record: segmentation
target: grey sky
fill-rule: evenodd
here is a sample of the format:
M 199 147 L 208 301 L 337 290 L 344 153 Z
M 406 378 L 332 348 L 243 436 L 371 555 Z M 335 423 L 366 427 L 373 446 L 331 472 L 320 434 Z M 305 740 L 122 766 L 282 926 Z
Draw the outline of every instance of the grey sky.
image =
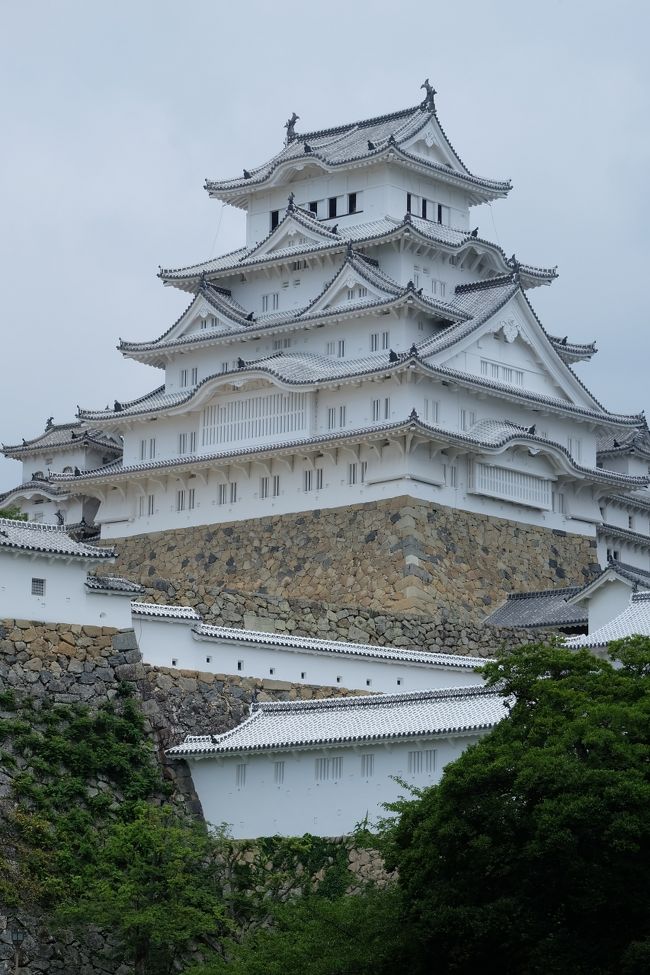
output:
M 530 263 L 559 266 L 560 278 L 550 287 L 529 294 L 548 331 L 580 340 L 599 340 L 596 360 L 575 367 L 598 398 L 610 409 L 633 413 L 650 406 L 647 281 L 649 258 L 650 69 L 647 51 L 650 6 L 643 0 L 526 3 L 507 0 L 466 0 L 462 3 L 373 0 L 228 4 L 198 0 L 110 0 L 0 0 L 0 121 L 4 144 L 0 159 L 0 311 L 3 332 L 0 441 L 12 443 L 40 433 L 49 414 L 58 422 L 73 418 L 77 404 L 92 408 L 140 395 L 160 382 L 161 372 L 123 359 L 115 349 L 118 338 L 151 339 L 166 329 L 186 305 L 187 295 L 159 283 L 156 267 L 185 265 L 241 245 L 244 215 L 209 199 L 202 187 L 205 177 L 232 176 L 263 161 L 281 147 L 286 119 L 294 109 L 306 130 L 416 105 L 424 76 L 436 86 L 438 114 L 456 149 L 473 172 L 515 183 L 509 199 L 474 211 L 482 234 Z M 18 482 L 19 465 L 0 460 L 0 490 Z

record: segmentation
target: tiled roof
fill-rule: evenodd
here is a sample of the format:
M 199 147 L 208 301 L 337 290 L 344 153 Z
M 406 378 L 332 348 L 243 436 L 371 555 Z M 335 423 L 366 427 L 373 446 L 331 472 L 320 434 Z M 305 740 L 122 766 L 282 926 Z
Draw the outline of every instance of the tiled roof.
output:
M 650 548 L 650 536 L 645 534 L 628 529 L 621 528 L 607 523 L 603 523 L 597 526 L 597 533 L 605 537 L 616 538 L 638 547 Z
M 582 602 L 586 599 L 604 583 L 614 578 L 630 583 L 634 589 L 640 587 L 644 589 L 650 588 L 650 570 L 644 570 L 618 560 L 610 559 L 604 569 L 594 578 L 584 586 L 580 588 L 569 598 L 572 603 L 577 604 Z
M 551 343 L 559 355 L 567 364 L 590 359 L 597 352 L 596 343 L 579 343 L 569 342 L 567 336 L 561 339 L 555 336 L 549 335 Z
M 35 479 L 24 483 L 0 494 L 0 503 L 5 501 L 12 496 L 18 496 L 27 492 L 32 493 L 36 492 L 44 494 L 51 497 L 56 497 L 67 498 L 68 492 L 63 488 L 57 485 L 52 484 L 49 479 Z
M 156 618 L 174 619 L 188 621 L 201 621 L 201 617 L 191 606 L 171 605 L 137 602 L 133 602 L 131 607 L 133 616 L 140 616 Z
M 0 518 L 0 549 L 37 552 L 98 560 L 113 559 L 116 555 L 115 549 L 95 547 L 74 540 L 69 536 L 65 527 L 53 526 L 4 518 Z
M 644 489 L 625 495 L 610 495 L 603 499 L 607 502 L 614 502 L 625 508 L 637 507 L 643 510 L 650 508 L 650 491 Z
M 108 592 L 129 595 L 144 594 L 145 588 L 141 585 L 119 576 L 99 576 L 88 574 L 85 585 L 88 590 L 96 592 Z
M 484 623 L 489 626 L 515 628 L 555 627 L 559 628 L 586 625 L 588 616 L 586 610 L 567 603 L 568 599 L 580 592 L 580 587 L 574 586 L 559 589 L 510 594 L 504 603 L 488 616 Z
M 192 265 L 174 269 L 161 269 L 159 275 L 164 281 L 192 283 L 192 288 L 197 286 L 202 276 L 228 275 L 241 270 L 286 259 L 342 251 L 348 243 L 370 246 L 408 235 L 455 252 L 472 245 L 475 249 L 485 248 L 501 260 L 504 273 L 510 266 L 502 247 L 467 230 L 461 230 L 408 214 L 401 220 L 390 216 L 360 224 L 339 225 L 336 234 L 326 233 L 327 225 L 313 220 L 312 229 L 321 231 L 319 239 L 259 253 L 260 247 L 274 236 L 280 236 L 284 222 L 290 217 L 287 210 L 287 215 L 265 240 L 250 248 L 241 248 L 220 257 Z M 557 276 L 557 268 L 544 268 L 520 263 L 519 270 L 523 283 L 528 286 L 549 282 Z
M 298 702 L 277 702 L 255 705 L 252 715 L 236 728 L 222 735 L 190 736 L 181 744 L 166 751 L 170 757 L 199 757 L 205 755 L 263 751 L 334 744 L 342 745 L 355 742 L 409 739 L 489 729 L 505 717 L 508 712 L 501 691 L 478 686 L 469 688 L 413 692 L 406 694 L 354 697 Z
M 419 663 L 459 669 L 473 669 L 484 664 L 485 660 L 481 658 L 451 654 L 411 650 L 352 643 L 341 641 L 330 641 L 293 635 L 232 628 L 200 623 L 192 631 L 201 638 L 249 643 L 352 656 L 357 656 L 411 663 Z
M 319 161 L 327 170 L 346 166 L 352 163 L 383 161 L 389 154 L 394 159 L 400 159 L 436 174 L 445 181 L 463 183 L 480 192 L 480 198 L 492 198 L 506 195 L 511 187 L 509 182 L 484 179 L 472 175 L 454 150 L 441 127 L 434 110 L 418 106 L 403 111 L 334 128 L 295 135 L 276 156 L 266 163 L 253 169 L 245 177 L 226 180 L 206 180 L 206 188 L 211 195 L 236 201 L 241 196 L 263 186 L 272 174 L 283 164 L 298 161 Z M 426 126 L 429 121 L 437 125 L 455 163 L 454 167 L 412 153 L 404 144 Z
M 116 442 L 99 431 L 83 429 L 79 420 L 71 423 L 61 424 L 49 424 L 43 433 L 32 439 L 16 445 L 3 445 L 2 452 L 9 457 L 16 455 L 20 456 L 45 451 L 75 449 L 81 446 L 94 446 L 112 453 L 121 453 L 122 448 Z
M 591 468 L 576 464 L 566 446 L 531 433 L 529 429 L 504 421 L 489 421 L 490 440 L 485 440 L 470 431 L 462 433 L 444 428 L 423 423 L 414 409 L 405 420 L 392 423 L 376 424 L 335 434 L 329 433 L 265 445 L 260 444 L 205 454 L 186 455 L 130 465 L 126 467 L 115 464 L 90 472 L 83 472 L 79 475 L 52 475 L 57 481 L 77 483 L 102 477 L 128 476 L 135 473 L 168 469 L 190 469 L 198 462 L 207 463 L 218 460 L 244 456 L 271 454 L 281 451 L 310 448 L 315 449 L 320 445 L 332 443 L 353 442 L 360 437 L 367 438 L 380 437 L 390 433 L 400 435 L 405 432 L 419 432 L 428 437 L 438 437 L 449 443 L 476 446 L 485 451 L 494 450 L 499 451 L 509 443 L 517 441 L 545 446 L 564 459 L 567 468 L 596 482 L 633 487 L 648 484 L 648 477 L 635 477 L 598 468 Z M 497 429 L 500 433 L 497 439 Z
M 567 639 L 564 643 L 571 648 L 591 648 L 607 646 L 612 641 L 635 635 L 650 636 L 650 592 L 638 592 L 632 594 L 631 601 L 629 605 L 623 612 L 603 626 L 588 634 Z
M 597 453 L 599 457 L 603 457 L 632 454 L 639 455 L 644 458 L 650 459 L 650 433 L 644 416 L 640 416 L 636 429 L 621 434 L 617 433 L 611 433 L 603 434 L 599 439 L 597 447 Z

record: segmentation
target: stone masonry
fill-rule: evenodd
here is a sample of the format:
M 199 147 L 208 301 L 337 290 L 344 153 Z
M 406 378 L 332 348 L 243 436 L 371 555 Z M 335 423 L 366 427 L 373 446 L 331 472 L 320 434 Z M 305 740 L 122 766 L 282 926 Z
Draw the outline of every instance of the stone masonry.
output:
M 501 642 L 527 639 L 526 632 L 500 634 L 481 626 L 484 617 L 511 593 L 585 583 L 598 568 L 593 539 L 401 498 L 338 509 L 256 519 L 236 523 L 190 528 L 117 540 L 118 565 L 110 568 L 146 586 L 151 600 L 192 605 L 211 622 L 291 631 L 301 635 L 489 655 Z

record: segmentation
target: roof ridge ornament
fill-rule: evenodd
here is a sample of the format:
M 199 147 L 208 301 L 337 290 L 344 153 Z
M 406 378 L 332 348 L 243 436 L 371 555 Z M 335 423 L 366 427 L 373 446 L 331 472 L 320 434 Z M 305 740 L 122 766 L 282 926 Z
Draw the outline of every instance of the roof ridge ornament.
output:
M 285 142 L 285 145 L 288 145 L 295 140 L 296 136 L 295 129 L 295 125 L 297 121 L 300 117 L 294 111 L 291 116 L 285 124 L 284 128 L 285 127 L 287 131 Z
M 429 78 L 426 78 L 424 82 L 420 87 L 422 89 L 426 92 L 425 97 L 420 106 L 422 110 L 435 112 L 435 96 L 438 92 L 429 84 Z
M 291 191 L 288 196 L 288 201 L 287 212 L 293 212 L 295 209 L 295 195 L 293 191 Z
M 413 408 L 409 416 L 409 420 L 412 421 L 419 421 L 419 416 L 417 410 Z

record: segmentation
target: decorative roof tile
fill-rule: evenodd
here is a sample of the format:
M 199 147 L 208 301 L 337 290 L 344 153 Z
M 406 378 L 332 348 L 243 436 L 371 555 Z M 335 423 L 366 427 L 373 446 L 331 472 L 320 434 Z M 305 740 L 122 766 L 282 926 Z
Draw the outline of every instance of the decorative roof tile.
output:
M 116 549 L 96 547 L 76 541 L 70 537 L 65 527 L 45 525 L 40 523 L 4 518 L 0 518 L 0 550 L 23 551 L 82 558 L 101 561 L 116 558 Z
M 254 705 L 252 715 L 233 730 L 220 735 L 190 736 L 181 744 L 166 751 L 171 758 L 179 758 L 267 751 L 335 744 L 342 745 L 363 741 L 379 741 L 422 738 L 490 729 L 507 715 L 507 707 L 500 689 L 478 687 L 414 692 L 406 694 L 353 697 L 300 702 L 277 702 Z
M 427 664 L 432 666 L 447 667 L 458 669 L 473 669 L 484 664 L 485 660 L 481 658 L 444 653 L 429 652 L 336 641 L 331 641 L 291 635 L 225 627 L 201 623 L 192 630 L 199 638 L 248 643 L 350 656 L 357 656 L 409 663 Z
M 607 646 L 610 642 L 635 635 L 650 636 L 650 592 L 638 592 L 632 594 L 631 601 L 629 605 L 623 612 L 603 626 L 588 634 L 570 638 L 565 641 L 566 646 L 576 649 L 581 648 L 594 648 Z

